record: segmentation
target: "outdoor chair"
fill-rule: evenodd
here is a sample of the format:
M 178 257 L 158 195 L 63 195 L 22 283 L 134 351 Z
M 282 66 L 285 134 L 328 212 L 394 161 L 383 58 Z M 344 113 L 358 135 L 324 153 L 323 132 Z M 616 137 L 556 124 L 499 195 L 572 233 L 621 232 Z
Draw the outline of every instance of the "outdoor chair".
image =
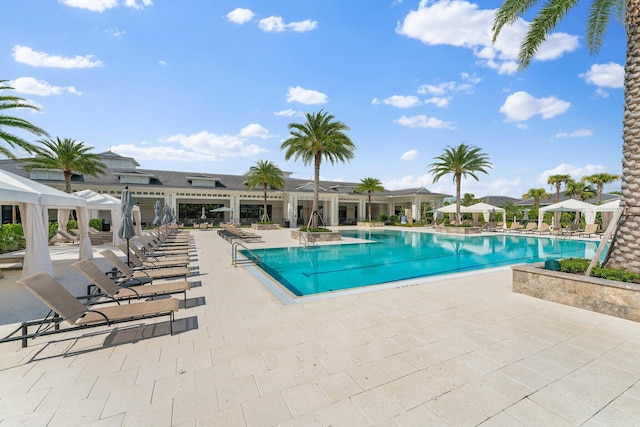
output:
M 124 278 L 129 279 L 146 278 L 157 279 L 161 279 L 182 277 L 186 278 L 190 273 L 190 269 L 186 267 L 160 268 L 156 269 L 134 269 L 129 266 L 123 261 L 112 251 L 107 249 L 100 252 L 106 259 L 114 265 Z
M 518 232 L 526 234 L 535 232 L 537 229 L 537 223 L 535 222 L 529 222 L 525 228 L 520 228 L 518 231 Z
M 550 234 L 551 231 L 550 228 L 549 224 L 543 222 L 536 230 L 533 230 L 533 233 L 538 234 Z
M 127 300 L 145 298 L 179 293 L 183 293 L 185 303 L 186 301 L 186 291 L 191 288 L 191 283 L 186 280 L 165 282 L 143 286 L 119 287 L 117 283 L 111 279 L 103 272 L 90 260 L 80 260 L 71 265 L 82 273 L 98 288 L 107 296 L 115 300 Z
M 70 243 L 79 244 L 80 239 L 66 231 L 62 230 L 57 230 L 54 236 L 49 242 L 49 244 L 64 243 Z
M 124 242 L 118 244 L 118 248 L 126 255 L 129 251 L 129 261 L 132 261 L 136 267 L 147 268 L 185 267 L 190 263 L 189 258 L 184 256 L 176 257 L 165 257 L 161 258 L 155 257 L 151 258 L 146 255 L 135 246 L 135 244 L 128 244 Z
M 578 237 L 591 237 L 591 235 L 597 236 L 602 233 L 598 231 L 599 225 L 600 224 L 586 224 L 584 230 L 578 232 Z
M 519 223 L 515 221 L 504 231 L 512 232 L 516 232 L 522 228 L 522 225 Z
M 169 316 L 170 333 L 173 334 L 174 313 L 179 310 L 179 299 L 169 298 L 153 301 L 138 302 L 133 304 L 108 306 L 90 307 L 84 305 L 70 293 L 55 279 L 47 273 L 39 272 L 18 280 L 17 283 L 24 286 L 51 310 L 44 319 L 26 322 L 8 336 L 0 340 L 2 342 L 22 340 L 22 347 L 26 347 L 29 338 L 67 332 L 83 328 L 102 326 L 110 326 L 117 323 L 127 322 L 163 316 Z M 29 333 L 29 326 L 39 326 L 35 332 Z M 71 327 L 61 329 L 60 324 L 65 322 Z

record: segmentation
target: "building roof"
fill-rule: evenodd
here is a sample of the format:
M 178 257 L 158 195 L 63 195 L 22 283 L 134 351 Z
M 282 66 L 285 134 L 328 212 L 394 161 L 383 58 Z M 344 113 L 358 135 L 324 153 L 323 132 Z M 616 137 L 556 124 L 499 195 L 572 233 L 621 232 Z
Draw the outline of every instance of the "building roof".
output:
M 249 191 L 246 184 L 247 175 L 237 175 L 144 169 L 136 167 L 112 167 L 113 162 L 105 161 L 106 167 L 106 173 L 97 177 L 75 173 L 72 179 L 72 183 L 82 183 L 93 188 L 108 187 L 124 185 L 133 185 L 137 187 L 157 188 L 166 187 L 179 189 L 204 188 L 213 188 L 241 191 Z M 353 193 L 359 183 L 338 181 L 327 181 L 321 180 L 319 184 L 321 193 L 334 193 L 338 194 Z M 448 195 L 431 192 L 425 188 L 413 188 L 397 190 L 387 190 L 373 194 L 391 197 L 396 197 L 416 195 L 432 195 L 438 197 L 447 197 Z M 285 187 L 282 191 L 290 192 L 313 191 L 313 179 L 297 179 L 284 176 Z M 24 177 L 30 177 L 30 173 L 24 169 L 20 160 L 16 161 L 5 159 L 0 161 L 0 168 Z M 105 159 L 129 162 L 130 165 L 137 165 L 136 159 L 124 157 L 108 151 L 99 155 Z M 46 179 L 37 179 L 37 181 L 51 185 L 61 184 L 61 181 Z M 140 181 L 132 182 L 126 181 L 126 179 L 137 179 Z M 250 191 L 263 191 L 260 187 Z

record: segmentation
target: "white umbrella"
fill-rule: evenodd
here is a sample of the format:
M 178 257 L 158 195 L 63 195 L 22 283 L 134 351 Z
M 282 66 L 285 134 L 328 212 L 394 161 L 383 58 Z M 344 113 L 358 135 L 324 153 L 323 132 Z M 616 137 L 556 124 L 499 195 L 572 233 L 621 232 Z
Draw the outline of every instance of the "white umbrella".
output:
M 202 208 L 201 219 L 206 220 L 207 218 L 205 211 L 205 207 L 203 206 Z
M 161 216 L 160 218 L 161 210 L 161 203 L 158 199 L 155 203 L 154 208 L 154 212 L 155 216 L 152 224 L 155 226 L 160 226 L 162 223 Z

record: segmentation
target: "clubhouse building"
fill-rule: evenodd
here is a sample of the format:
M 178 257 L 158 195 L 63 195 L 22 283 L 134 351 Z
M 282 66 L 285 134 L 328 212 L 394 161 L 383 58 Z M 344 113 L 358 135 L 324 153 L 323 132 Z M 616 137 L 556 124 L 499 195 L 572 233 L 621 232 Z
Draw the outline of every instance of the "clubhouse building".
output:
M 246 224 L 258 222 L 261 217 L 264 201 L 264 193 L 262 188 L 247 189 L 247 175 L 232 175 L 140 169 L 140 165 L 134 158 L 126 157 L 108 151 L 100 154 L 101 160 L 107 167 L 105 174 L 95 177 L 74 173 L 71 182 L 73 191 L 88 189 L 120 198 L 123 189 L 127 186 L 141 211 L 142 225 L 150 225 L 155 217 L 154 204 L 159 200 L 163 206 L 167 204 L 173 209 L 177 222 L 189 225 L 205 221 L 214 224 L 231 221 Z M 358 183 L 320 181 L 319 200 L 319 212 L 325 226 L 337 226 L 343 224 L 352 224 L 367 219 L 368 194 L 355 192 Z M 311 213 L 313 197 L 313 180 L 306 180 L 290 178 L 290 173 L 284 172 L 285 189 L 267 191 L 267 214 L 274 223 L 292 226 L 306 225 Z M 377 192 L 372 194 L 372 220 L 382 215 L 407 215 L 409 220 L 419 220 L 428 207 L 438 208 L 449 195 L 433 193 L 423 188 Z M 25 171 L 20 161 L 0 160 L 0 168 L 63 191 L 65 184 L 62 170 L 40 170 Z M 1 212 L 2 224 L 16 221 L 16 207 L 4 205 Z M 92 211 L 93 218 L 101 218 L 109 225 L 110 213 L 103 211 Z M 221 207 L 229 208 L 230 212 L 210 212 Z M 50 214 L 53 221 L 56 216 Z

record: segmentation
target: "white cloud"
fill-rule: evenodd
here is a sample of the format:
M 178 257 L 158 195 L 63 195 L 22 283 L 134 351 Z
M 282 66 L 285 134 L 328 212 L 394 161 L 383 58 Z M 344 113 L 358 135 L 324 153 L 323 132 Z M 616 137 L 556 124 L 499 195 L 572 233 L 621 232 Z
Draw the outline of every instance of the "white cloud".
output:
M 317 21 L 306 20 L 302 21 L 287 23 L 284 22 L 282 17 L 278 16 L 272 16 L 260 20 L 258 24 L 260 29 L 266 32 L 283 32 L 289 30 L 297 32 L 303 32 L 310 31 L 317 28 Z
M 426 104 L 433 104 L 439 107 L 447 107 L 453 97 L 453 94 L 462 92 L 465 93 L 473 93 L 475 87 L 482 79 L 478 77 L 474 74 L 462 73 L 461 78 L 462 82 L 451 81 L 434 84 L 424 84 L 419 87 L 417 91 L 419 94 L 426 95 L 435 95 L 423 101 Z
M 408 96 L 394 95 L 387 98 L 381 102 L 387 105 L 391 105 L 398 108 L 409 108 L 421 105 L 420 100 L 415 96 Z
M 153 5 L 153 1 L 151 0 L 124 0 L 124 2 L 125 6 L 140 10 L 146 7 Z
M 435 128 L 450 129 L 454 129 L 454 126 L 452 122 L 448 122 L 432 117 L 428 117 L 424 115 L 419 115 L 408 117 L 403 115 L 398 119 L 393 122 L 402 126 L 412 128 Z
M 451 98 L 439 97 L 434 97 L 424 100 L 425 105 L 426 104 L 433 104 L 438 107 L 447 107 Z
M 579 77 L 584 78 L 587 83 L 601 87 L 614 88 L 622 88 L 624 84 L 624 67 L 616 63 L 610 62 L 606 64 L 595 64 L 586 72 L 579 75 Z
M 461 0 L 445 0 L 437 2 L 421 0 L 418 9 L 410 11 L 401 23 L 397 24 L 396 32 L 411 38 L 417 39 L 428 45 L 446 45 L 470 49 L 482 65 L 497 70 L 502 74 L 513 74 L 517 68 L 516 63 L 521 42 L 528 29 L 528 23 L 520 18 L 510 26 L 503 28 L 495 44 L 492 41 L 492 27 L 496 10 L 478 9 L 478 5 Z M 546 41 L 540 48 L 534 59 L 541 60 L 553 60 L 578 48 L 578 37 L 564 33 L 556 32 L 550 34 Z
M 286 109 L 288 110 L 284 110 L 273 113 L 277 116 L 286 117 L 292 117 L 297 116 L 301 117 L 305 115 L 302 111 L 298 111 L 291 109 Z
M 158 60 L 158 64 L 164 66 L 168 65 L 167 64 L 167 62 L 163 60 Z
M 52 55 L 42 52 L 35 51 L 30 48 L 25 46 L 15 45 L 13 48 L 13 57 L 16 62 L 22 63 L 36 67 L 49 67 L 69 69 L 76 68 L 90 68 L 99 67 L 103 65 L 100 60 L 95 60 L 93 55 L 87 55 L 83 56 L 77 55 L 75 57 L 67 58 L 56 55 Z
M 569 138 L 578 138 L 591 136 L 593 135 L 593 131 L 589 129 L 580 129 L 570 132 L 562 132 L 556 133 L 555 137 L 556 139 Z
M 272 137 L 267 129 L 258 124 L 250 124 L 241 130 L 239 135 L 242 137 L 252 137 L 264 139 L 270 138 Z
M 59 0 L 60 3 L 67 6 L 88 10 L 94 12 L 103 12 L 106 10 L 116 7 L 118 4 L 118 0 Z M 153 5 L 153 0 L 123 0 L 124 6 L 140 10 L 146 7 Z
M 560 175 L 569 174 L 574 180 L 578 180 L 585 176 L 607 172 L 607 168 L 602 165 L 593 165 L 589 164 L 585 166 L 581 167 L 563 163 L 554 168 L 543 172 L 538 177 L 538 182 L 541 184 L 547 185 L 548 176 L 562 174 Z
M 603 98 L 607 98 L 609 97 L 609 93 L 603 89 L 601 88 L 597 88 L 594 93 L 595 93 L 596 96 Z
M 250 9 L 237 8 L 227 14 L 226 17 L 229 21 L 238 24 L 243 24 L 250 21 L 253 18 L 254 14 Z
M 525 121 L 536 115 L 540 115 L 544 119 L 548 119 L 564 113 L 572 105 L 568 102 L 555 97 L 535 98 L 529 94 L 523 91 L 519 91 L 508 96 L 500 110 L 506 117 L 505 121 L 512 121 L 516 122 Z
M 287 95 L 287 102 L 297 102 L 308 105 L 321 104 L 325 104 L 329 101 L 327 95 L 318 91 L 303 88 L 299 86 L 294 87 L 289 87 Z
M 106 10 L 117 6 L 118 0 L 59 0 L 60 3 L 65 5 L 71 7 L 79 8 L 89 10 L 95 12 L 102 12 Z
M 15 92 L 42 96 L 59 95 L 64 92 L 73 93 L 71 94 L 81 95 L 81 93 L 72 86 L 66 87 L 54 86 L 45 81 L 36 79 L 32 77 L 21 77 L 10 82 L 12 87 L 17 91 Z
M 125 31 L 115 27 L 111 27 L 113 28 L 109 28 L 104 32 L 115 38 L 121 38 L 124 36 L 125 32 Z
M 412 149 L 402 154 L 401 159 L 404 160 L 415 160 L 419 157 L 419 153 L 417 150 L 413 149 Z
M 432 181 L 432 177 L 427 174 L 419 176 L 409 175 L 399 178 L 390 178 L 382 180 L 384 188 L 388 190 L 394 190 L 412 188 L 417 188 L 428 187 L 430 191 L 433 191 L 431 185 Z

